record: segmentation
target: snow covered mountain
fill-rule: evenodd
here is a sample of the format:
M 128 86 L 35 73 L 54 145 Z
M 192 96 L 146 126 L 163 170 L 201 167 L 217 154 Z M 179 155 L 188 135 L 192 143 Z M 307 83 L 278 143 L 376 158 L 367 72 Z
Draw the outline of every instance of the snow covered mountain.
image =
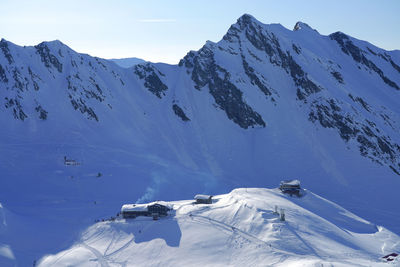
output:
M 1 246 L 21 265 L 26 265 L 48 253 L 56 253 L 71 246 L 78 234 L 96 219 L 113 215 L 122 203 L 191 198 L 196 193 L 218 194 L 239 187 L 274 187 L 284 178 L 298 178 L 309 189 L 372 222 L 400 234 L 400 213 L 398 189 L 400 185 L 400 104 L 400 51 L 387 51 L 339 32 L 324 36 L 304 23 L 298 22 L 292 31 L 277 24 L 265 25 L 249 15 L 242 15 L 218 43 L 208 42 L 198 51 L 191 51 L 176 65 L 145 63 L 124 69 L 111 61 L 77 53 L 59 41 L 45 42 L 33 47 L 21 47 L 3 39 L 0 43 L 0 152 L 0 201 L 3 205 L 6 225 L 0 232 Z M 65 157 L 78 163 L 73 165 L 66 164 Z
M 70 248 L 55 255 L 46 255 L 37 266 L 222 266 L 388 266 L 388 261 L 383 261 L 382 256 L 400 250 L 400 237 L 382 227 L 377 227 L 335 204 L 310 192 L 301 198 L 284 196 L 279 190 L 249 188 L 235 190 L 228 194 L 216 196 L 213 204 L 196 204 L 191 200 L 171 202 L 174 211 L 168 216 L 155 221 L 148 217 L 138 217 L 134 219 L 122 219 L 96 223 L 84 231 L 79 240 Z M 274 213 L 275 205 L 284 210 L 286 221 L 280 221 L 279 214 Z M 400 263 L 400 259 L 396 257 L 390 264 L 396 265 Z

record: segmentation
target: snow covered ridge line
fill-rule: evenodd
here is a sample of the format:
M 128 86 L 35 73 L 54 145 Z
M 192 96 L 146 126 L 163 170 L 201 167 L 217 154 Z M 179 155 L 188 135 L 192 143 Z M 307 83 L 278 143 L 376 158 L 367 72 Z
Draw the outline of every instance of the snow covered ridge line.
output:
M 50 119 L 57 120 L 60 115 L 53 105 L 61 107 L 65 116 L 78 111 L 83 118 L 100 123 L 110 116 L 117 116 L 119 110 L 136 111 L 127 104 L 120 100 L 130 96 L 134 98 L 145 92 L 148 103 L 159 99 L 153 104 L 163 106 L 166 101 L 168 106 L 163 112 L 173 114 L 186 125 L 198 124 L 198 118 L 205 109 L 196 108 L 194 102 L 205 94 L 213 99 L 210 104 L 217 114 L 222 111 L 226 118 L 240 128 L 249 130 L 253 128 L 260 131 L 275 121 L 271 114 L 279 116 L 288 103 L 293 103 L 314 128 L 324 128 L 326 132 L 333 130 L 348 146 L 358 150 L 361 155 L 380 165 L 385 165 L 400 176 L 400 138 L 397 134 L 400 130 L 400 112 L 398 108 L 400 76 L 400 62 L 399 53 L 384 50 L 339 32 L 324 37 L 305 23 L 298 22 L 293 31 L 286 29 L 279 25 L 265 25 L 250 15 L 245 14 L 233 25 L 218 43 L 207 42 L 199 51 L 191 51 L 175 66 L 145 62 L 137 64 L 130 68 L 122 68 L 109 61 L 77 53 L 58 41 L 45 42 L 33 47 L 20 47 L 3 39 L 0 43 L 0 90 L 0 112 L 19 120 L 33 122 L 46 122 Z M 196 100 L 188 98 L 192 94 L 196 96 Z
M 382 227 L 377 227 L 331 202 L 308 191 L 302 198 L 294 197 L 281 193 L 278 189 L 244 188 L 234 190 L 228 194 L 214 196 L 213 204 L 196 204 L 191 200 L 174 201 L 163 203 L 172 206 L 174 213 L 158 220 L 145 217 L 139 217 L 135 219 L 121 219 L 96 223 L 84 231 L 80 239 L 70 248 L 53 255 L 48 255 L 39 260 L 39 266 L 51 266 L 57 263 L 57 266 L 95 266 L 99 264 L 103 266 L 116 266 L 122 263 L 127 266 L 155 266 L 159 265 L 174 266 L 240 266 L 244 264 L 251 266 L 319 266 L 323 265 L 346 266 L 389 266 L 400 263 L 396 256 L 400 249 L 400 237 Z M 282 221 L 273 210 L 275 205 L 285 210 L 286 221 Z
M 112 61 L 118 65 L 124 68 L 130 68 L 138 64 L 144 63 L 146 61 L 139 58 L 133 57 L 131 58 L 124 58 L 114 59 L 110 59 L 108 60 Z

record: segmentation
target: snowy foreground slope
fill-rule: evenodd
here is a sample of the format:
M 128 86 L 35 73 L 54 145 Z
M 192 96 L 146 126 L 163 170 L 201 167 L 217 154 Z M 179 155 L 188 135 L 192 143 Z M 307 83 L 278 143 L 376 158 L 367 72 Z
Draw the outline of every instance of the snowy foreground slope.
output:
M 4 217 L 0 235 L 0 265 L 7 265 L 12 258 L 18 266 L 28 266 L 47 254 L 54 254 L 73 245 L 80 233 L 98 219 L 113 216 L 123 203 L 148 202 L 155 200 L 189 199 L 198 193 L 217 194 L 243 187 L 276 187 L 282 179 L 300 179 L 304 187 L 370 221 L 400 235 L 400 52 L 384 50 L 340 32 L 325 36 L 303 23 L 297 23 L 292 31 L 277 24 L 265 25 L 249 15 L 243 15 L 231 26 L 219 42 L 208 42 L 198 51 L 190 51 L 177 65 L 142 63 L 126 69 L 111 61 L 78 53 L 59 41 L 43 42 L 35 46 L 22 47 L 3 39 L 0 43 L 0 198 Z M 65 158 L 78 164 L 66 164 Z
M 400 264 L 399 259 L 387 264 L 380 260 L 381 256 L 400 250 L 400 237 L 384 228 L 366 221 L 333 203 L 311 192 L 307 192 L 303 198 L 285 196 L 276 189 L 247 188 L 234 190 L 228 194 L 216 196 L 213 204 L 196 204 L 191 200 L 170 202 L 174 211 L 167 217 L 154 222 L 151 218 L 142 217 L 95 223 L 84 231 L 79 240 L 71 248 L 53 255 L 46 256 L 39 262 L 39 266 L 392 266 Z M 286 221 L 282 223 L 274 212 L 275 205 L 285 210 Z

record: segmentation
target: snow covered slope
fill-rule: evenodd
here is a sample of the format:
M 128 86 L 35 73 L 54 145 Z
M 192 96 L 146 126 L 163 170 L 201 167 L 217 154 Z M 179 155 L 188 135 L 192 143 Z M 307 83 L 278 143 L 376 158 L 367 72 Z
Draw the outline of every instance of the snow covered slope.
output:
M 247 188 L 249 189 L 236 189 L 229 194 L 216 196 L 213 204 L 193 204 L 193 200 L 170 202 L 175 209 L 170 216 L 154 221 L 150 218 L 142 217 L 95 223 L 83 232 L 78 242 L 67 250 L 45 257 L 39 262 L 39 266 L 222 266 L 381 266 L 389 266 L 380 260 L 381 256 L 400 250 L 400 237 L 382 227 L 377 227 L 335 204 L 309 192 L 302 198 L 284 196 L 276 189 Z M 286 222 L 280 221 L 278 215 L 274 214 L 275 205 L 285 210 Z M 391 264 L 400 264 L 397 260 Z
M 70 246 L 82 230 L 92 224 L 94 220 L 114 213 L 122 203 L 180 199 L 187 199 L 198 193 L 214 194 L 240 187 L 276 187 L 282 179 L 299 179 L 304 186 L 362 217 L 400 234 L 400 196 L 397 191 L 400 186 L 400 104 L 400 52 L 384 50 L 339 32 L 324 37 L 304 23 L 298 23 L 293 31 L 276 24 L 265 25 L 249 15 L 242 15 L 218 43 L 208 42 L 198 51 L 191 51 L 176 65 L 145 63 L 129 68 L 123 68 L 110 61 L 77 53 L 59 41 L 45 42 L 33 47 L 21 47 L 3 39 L 0 43 L 0 178 L 0 201 L 10 214 L 8 227 L 0 233 L 0 240 L 9 247 L 19 265 L 28 265 L 48 253 L 55 253 Z M 79 165 L 66 165 L 63 157 L 77 161 Z
M 112 61 L 116 63 L 118 65 L 124 68 L 129 68 L 141 63 L 144 63 L 145 61 L 139 58 L 131 57 L 133 58 L 126 58 L 114 59 L 110 59 L 110 61 Z
M 15 264 L 15 257 L 9 245 L 5 243 L 3 243 L 3 240 L 0 240 L 0 263 L 3 265 L 7 266 L 11 266 Z M 4 232 L 8 231 L 8 227 L 6 219 L 7 214 L 6 216 L 7 211 L 6 210 L 2 205 L 0 202 L 0 235 L 6 233 Z

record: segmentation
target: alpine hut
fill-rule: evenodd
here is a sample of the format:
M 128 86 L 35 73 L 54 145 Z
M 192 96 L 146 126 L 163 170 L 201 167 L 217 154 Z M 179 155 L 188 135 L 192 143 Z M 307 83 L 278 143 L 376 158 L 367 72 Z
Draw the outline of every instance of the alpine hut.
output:
M 65 155 L 64 157 L 64 164 L 68 166 L 76 166 L 81 164 L 77 161 L 72 159 L 68 159 Z
M 168 214 L 168 210 L 169 212 L 172 208 L 168 206 L 168 204 L 164 202 L 151 202 L 153 203 L 143 204 L 126 204 L 122 206 L 121 210 L 121 214 L 123 218 L 135 218 L 139 216 L 153 217 L 153 219 L 157 219 L 160 217 L 167 216 Z
M 121 210 L 121 214 L 123 218 L 135 218 L 139 216 L 149 216 L 149 213 L 146 204 L 126 204 L 122 206 Z
M 300 186 L 300 181 L 298 180 L 283 180 L 285 181 L 281 181 L 279 189 L 284 193 L 288 194 L 293 195 L 293 194 L 299 196 L 300 194 L 301 187 Z

